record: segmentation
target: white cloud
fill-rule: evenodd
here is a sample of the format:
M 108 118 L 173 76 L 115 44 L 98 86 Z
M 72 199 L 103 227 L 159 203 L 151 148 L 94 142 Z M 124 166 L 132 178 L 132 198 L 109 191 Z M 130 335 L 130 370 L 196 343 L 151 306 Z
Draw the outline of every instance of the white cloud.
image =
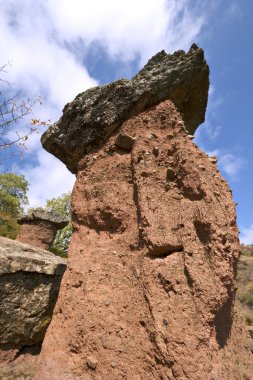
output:
M 215 149 L 211 150 L 206 148 L 203 144 L 200 144 L 200 148 L 204 151 L 205 151 L 208 156 L 216 156 L 218 159 L 218 166 L 220 171 L 226 176 L 228 180 L 232 182 L 236 181 L 241 178 L 240 177 L 240 171 L 243 170 L 245 165 L 246 165 L 246 161 L 244 157 L 237 155 L 234 153 L 224 151 L 224 149 Z
M 243 244 L 248 245 L 252 245 L 253 243 L 253 223 L 250 227 L 246 228 L 242 227 L 241 229 L 240 227 L 240 242 Z
M 139 65 L 143 65 L 153 54 L 160 50 L 164 49 L 171 52 L 177 49 L 187 49 L 199 34 L 208 17 L 209 7 L 212 7 L 213 1 L 193 2 L 189 0 L 178 1 L 174 0 L 130 0 L 126 2 L 111 0 L 106 1 L 96 0 L 91 1 L 87 0 L 40 0 L 36 1 L 28 0 L 0 0 L 0 38 L 1 64 L 12 59 L 12 67 L 8 75 L 8 80 L 15 84 L 14 90 L 20 92 L 22 96 L 34 98 L 40 95 L 45 99 L 42 107 L 34 109 L 34 114 L 42 120 L 50 119 L 54 121 L 60 117 L 62 107 L 80 92 L 97 84 L 97 80 L 90 77 L 87 68 L 82 64 L 90 44 L 98 42 L 104 46 L 109 56 L 116 62 L 118 58 L 127 62 L 140 57 Z M 30 183 L 30 195 L 33 205 L 37 202 L 41 204 L 47 198 L 55 196 L 55 192 L 67 191 L 66 185 L 71 186 L 73 181 L 68 179 L 63 165 L 56 161 L 46 152 L 42 152 L 38 135 L 31 137 L 29 145 L 32 157 L 31 162 L 37 162 L 36 166 L 31 165 L 21 169 Z M 28 121 L 20 123 L 20 128 L 25 126 Z
M 13 168 L 14 173 L 23 174 L 30 184 L 29 188 L 28 197 L 30 202 L 30 206 L 36 207 L 39 206 L 44 206 L 47 199 L 60 196 L 61 194 L 72 190 L 75 180 L 75 176 L 69 172 L 63 164 L 53 156 L 42 150 L 40 150 L 37 156 L 38 162 L 36 166 L 31 165 L 17 166 Z
M 234 181 L 238 179 L 241 170 L 245 164 L 245 162 L 244 158 L 236 155 L 232 153 L 227 153 L 225 154 L 218 154 L 219 160 L 219 166 L 222 171 L 228 176 L 231 181 Z
M 76 57 L 63 47 L 56 42 L 53 32 L 54 28 L 46 12 L 43 12 L 42 2 L 35 3 L 27 0 L 21 3 L 13 0 L 8 2 L 0 1 L 1 10 L 0 17 L 0 40 L 1 60 L 2 64 L 11 61 L 11 67 L 7 67 L 8 73 L 5 78 L 14 85 L 7 92 L 13 94 L 19 93 L 22 98 L 36 99 L 39 95 L 43 97 L 43 106 L 34 105 L 33 110 L 33 115 L 29 115 L 16 126 L 20 130 L 26 131 L 32 117 L 36 117 L 43 121 L 50 119 L 54 121 L 58 119 L 65 104 L 70 101 L 79 93 L 90 87 L 97 85 L 97 81 L 90 77 L 86 69 L 77 61 Z M 39 134 L 30 137 L 28 143 L 29 148 L 35 155 L 41 147 Z M 15 131 L 11 131 L 10 138 L 15 134 Z
M 221 106 L 224 100 L 220 95 L 217 95 L 216 91 L 213 85 L 210 85 L 209 89 L 208 100 L 208 104 L 205 119 L 205 123 L 198 128 L 195 134 L 196 138 L 196 142 L 199 146 L 203 146 L 202 142 L 206 137 L 210 142 L 214 142 L 219 136 L 222 129 L 222 125 L 219 121 L 219 114 Z
M 3 12 L 0 19 L 1 23 L 0 43 L 1 53 L 1 59 L 3 63 L 11 60 L 13 66 L 9 73 L 8 79 L 15 84 L 15 91 L 20 90 L 31 97 L 35 97 L 39 95 L 44 96 L 46 101 L 45 106 L 49 104 L 61 109 L 67 101 L 71 101 L 77 93 L 97 84 L 95 80 L 89 77 L 87 71 L 75 58 L 69 51 L 60 46 L 44 31 L 39 33 L 35 25 L 29 24 L 31 15 L 24 5 L 23 11 L 27 11 L 27 16 L 23 23 L 17 16 L 18 22 L 22 24 L 14 27 L 10 26 L 10 20 L 7 15 Z M 49 20 L 41 18 L 40 23 L 45 23 Z
M 111 0 L 104 1 L 98 0 L 88 1 L 90 0 L 39 0 L 35 2 L 28 0 L 23 0 L 21 4 L 18 0 L 0 1 L 2 12 L 0 29 L 2 60 L 13 59 L 15 65 L 16 79 L 22 86 L 37 89 L 42 88 L 52 96 L 51 101 L 64 97 L 72 95 L 72 88 L 79 91 L 92 83 L 80 61 L 80 53 L 75 57 L 73 52 L 68 51 L 66 44 L 77 43 L 81 41 L 87 46 L 96 40 L 102 43 L 107 47 L 108 53 L 114 57 L 121 55 L 127 60 L 133 59 L 137 53 L 141 58 L 141 66 L 152 55 L 163 48 L 172 51 L 178 49 L 187 49 L 199 33 L 205 22 L 205 13 L 200 11 L 200 7 L 193 7 L 189 0 L 183 0 L 179 2 L 175 0 L 130 0 L 126 2 Z M 54 98 L 54 91 L 58 92 Z M 204 2 L 208 8 L 208 2 Z
M 204 15 L 197 11 L 200 9 L 189 8 L 190 0 L 182 0 L 179 2 L 175 0 L 129 0 L 125 2 L 113 0 L 102 1 L 98 0 L 89 1 L 77 0 L 57 0 L 53 1 L 47 0 L 46 5 L 48 11 L 56 29 L 59 35 L 65 41 L 72 42 L 80 38 L 88 44 L 94 41 L 98 40 L 104 43 L 107 47 L 109 53 L 113 56 L 121 55 L 126 59 L 130 59 L 139 53 L 141 57 L 141 66 L 153 54 L 162 49 L 173 50 L 181 48 L 188 48 L 193 39 L 198 35 L 204 23 Z
M 210 141 L 215 141 L 219 136 L 222 129 L 222 127 L 219 123 L 215 124 L 213 122 L 212 123 L 208 117 L 204 125 L 199 127 L 196 132 L 195 134 L 196 136 L 196 142 L 197 144 L 201 144 L 201 140 L 204 133 Z
M 209 147 L 213 145 L 214 141 L 217 147 L 217 140 L 222 130 L 222 126 L 219 121 L 220 117 L 219 116 L 220 110 L 226 96 L 223 93 L 223 97 L 217 95 L 214 87 L 210 86 L 209 90 L 209 94 L 208 105 L 205 123 L 198 128 L 196 132 L 196 136 L 195 140 L 196 144 L 210 156 L 218 156 L 218 164 L 219 168 L 227 178 L 231 182 L 238 180 L 240 172 L 246 164 L 245 158 L 234 152 L 228 151 L 218 146 L 215 150 Z

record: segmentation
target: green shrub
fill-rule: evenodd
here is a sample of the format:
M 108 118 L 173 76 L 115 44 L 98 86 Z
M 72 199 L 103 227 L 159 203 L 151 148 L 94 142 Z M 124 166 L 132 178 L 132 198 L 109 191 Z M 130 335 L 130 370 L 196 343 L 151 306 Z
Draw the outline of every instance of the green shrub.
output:
M 246 320 L 246 325 L 251 326 L 253 326 L 253 318 L 252 318 L 248 316 L 246 316 L 245 322 Z
M 246 292 L 241 296 L 240 301 L 244 304 L 245 304 L 250 307 L 253 307 L 253 285 L 249 285 Z

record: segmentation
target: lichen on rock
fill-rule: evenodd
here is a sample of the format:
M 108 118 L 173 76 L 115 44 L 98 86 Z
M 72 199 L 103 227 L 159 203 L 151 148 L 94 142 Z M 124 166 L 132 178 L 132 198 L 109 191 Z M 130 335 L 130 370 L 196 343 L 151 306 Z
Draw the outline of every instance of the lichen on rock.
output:
M 61 279 L 66 267 L 66 261 L 54 255 L 49 252 L 23 243 L 0 237 L 0 311 L 0 344 L 8 344 L 31 345 L 42 342 L 44 336 L 51 319 L 55 303 L 58 295 Z

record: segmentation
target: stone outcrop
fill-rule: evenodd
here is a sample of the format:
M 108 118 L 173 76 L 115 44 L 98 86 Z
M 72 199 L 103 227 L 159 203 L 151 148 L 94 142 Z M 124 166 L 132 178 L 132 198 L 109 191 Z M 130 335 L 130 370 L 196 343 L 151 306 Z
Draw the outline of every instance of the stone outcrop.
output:
M 77 164 L 84 154 L 105 141 L 122 122 L 144 110 L 159 103 L 164 100 L 168 99 L 172 100 L 182 116 L 186 127 L 189 133 L 193 133 L 200 123 L 204 121 L 205 112 L 207 101 L 209 82 L 209 69 L 204 58 L 203 50 L 198 48 L 194 43 L 188 53 L 179 50 L 173 54 L 167 54 L 163 51 L 154 56 L 132 80 L 122 79 L 104 86 L 95 87 L 78 95 L 75 100 L 65 106 L 62 118 L 45 132 L 42 137 L 42 144 L 44 148 L 64 162 L 70 171 L 77 173 Z
M 58 295 L 61 279 L 66 267 L 66 261 L 48 252 L 23 243 L 0 237 L 0 333 L 0 345 L 12 344 L 24 346 L 25 345 L 33 345 L 42 341 L 52 316 L 54 306 Z
M 35 247 L 41 248 L 45 250 L 50 250 L 55 238 L 56 234 L 58 230 L 63 228 L 67 225 L 69 221 L 65 218 L 60 215 L 53 212 L 47 212 L 43 210 L 37 209 L 32 212 L 31 215 L 25 215 L 21 216 L 18 220 L 20 227 L 19 233 L 16 239 L 21 242 L 29 244 Z
M 237 305 L 245 319 L 246 324 L 252 327 L 253 332 L 253 246 L 242 246 L 242 253 L 239 260 L 237 280 L 238 280 L 238 290 L 236 294 Z
M 143 77 L 144 88 L 152 87 L 155 75 L 161 69 L 165 59 L 173 80 L 166 76 L 157 89 L 157 97 L 148 91 L 148 102 L 143 102 L 141 107 L 129 106 L 127 113 L 121 112 L 121 106 L 130 95 L 125 91 L 111 92 L 111 104 L 105 94 L 112 88 L 117 88 L 117 82 L 102 88 L 89 90 L 67 105 L 60 121 L 50 128 L 43 138 L 43 144 L 74 171 L 78 171 L 72 197 L 73 224 L 74 230 L 69 251 L 68 267 L 61 285 L 61 290 L 52 321 L 44 340 L 34 380 L 82 379 L 181 380 L 248 380 L 253 378 L 249 342 L 239 317 L 234 313 L 235 281 L 239 250 L 235 207 L 229 187 L 220 174 L 214 162 L 193 143 L 191 134 L 199 122 L 203 121 L 208 87 L 208 68 L 204 60 L 202 50 L 195 46 L 187 54 L 180 52 L 168 57 L 163 52 L 155 56 L 139 74 L 140 82 L 131 82 L 132 93 L 138 92 Z M 100 146 L 84 152 L 91 140 Z M 187 109 L 187 99 L 195 106 Z M 192 61 L 199 63 L 192 72 Z M 111 121 L 105 122 L 106 109 Z M 147 76 L 150 66 L 154 75 Z M 105 125 L 114 125 L 109 132 Z M 169 100 L 162 101 L 164 92 Z M 88 109 L 88 97 L 92 106 Z M 127 119 L 114 131 L 123 119 Z M 73 138 L 74 145 L 68 147 Z M 169 64 L 173 56 L 174 64 Z
M 24 346 L 18 345 L 12 344 L 14 345 L 0 345 L 0 380 L 31 380 L 36 366 L 36 361 L 40 352 L 40 343 L 32 346 Z

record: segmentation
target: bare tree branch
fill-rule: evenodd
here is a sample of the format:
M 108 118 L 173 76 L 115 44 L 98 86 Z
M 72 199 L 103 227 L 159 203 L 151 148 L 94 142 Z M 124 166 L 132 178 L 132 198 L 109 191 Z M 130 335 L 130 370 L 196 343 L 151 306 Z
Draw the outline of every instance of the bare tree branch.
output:
M 9 148 L 16 147 L 19 155 L 22 155 L 24 150 L 27 150 L 26 142 L 31 134 L 39 132 L 39 126 L 45 126 L 50 124 L 50 120 L 46 121 L 42 121 L 38 119 L 30 119 L 30 125 L 31 125 L 27 131 L 22 133 L 18 129 L 18 122 L 27 117 L 32 113 L 32 109 L 35 104 L 42 104 L 42 99 L 43 98 L 39 97 L 32 101 L 30 99 L 22 100 L 24 99 L 19 100 L 16 96 L 6 97 L 4 96 L 2 91 L 0 91 L 0 114 L 0 166 L 3 159 L 7 159 L 16 155 L 15 153 L 7 154 L 3 153 L 1 158 L 1 152 Z M 10 66 L 11 66 L 11 62 L 8 62 L 0 67 L 0 73 L 5 74 L 9 72 L 5 69 Z M 0 83 L 5 84 L 3 85 L 11 86 L 10 82 L 1 78 L 0 79 Z M 10 138 L 10 133 L 12 132 L 14 137 Z M 17 129 L 13 126 L 16 125 Z

